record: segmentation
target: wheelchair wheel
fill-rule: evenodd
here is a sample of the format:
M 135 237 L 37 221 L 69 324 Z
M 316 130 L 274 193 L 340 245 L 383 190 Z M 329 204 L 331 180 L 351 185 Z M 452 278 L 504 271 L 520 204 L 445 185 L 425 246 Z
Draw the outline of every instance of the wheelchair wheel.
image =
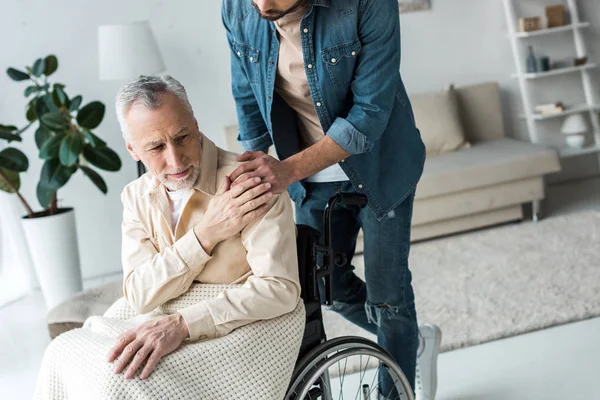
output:
M 414 396 L 406 378 L 397 364 L 389 354 L 375 343 L 360 337 L 340 337 L 323 343 L 316 347 L 304 356 L 298 363 L 294 372 L 285 400 L 323 400 L 344 399 L 377 400 L 381 399 L 400 400 L 413 400 Z M 392 393 L 383 393 L 379 398 L 379 379 L 386 373 L 393 383 Z

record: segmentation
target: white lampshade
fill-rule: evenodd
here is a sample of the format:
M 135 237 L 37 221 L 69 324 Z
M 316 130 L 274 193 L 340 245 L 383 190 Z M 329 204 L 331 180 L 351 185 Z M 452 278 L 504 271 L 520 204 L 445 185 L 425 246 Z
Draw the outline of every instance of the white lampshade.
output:
M 562 133 L 566 135 L 581 134 L 588 132 L 588 126 L 586 120 L 582 114 L 574 114 L 567 117 L 564 121 L 561 130 Z
M 118 25 L 110 25 L 98 27 L 99 77 L 103 80 L 126 80 L 141 75 L 153 75 L 164 71 L 165 67 L 155 39 L 148 21 L 144 21 Z

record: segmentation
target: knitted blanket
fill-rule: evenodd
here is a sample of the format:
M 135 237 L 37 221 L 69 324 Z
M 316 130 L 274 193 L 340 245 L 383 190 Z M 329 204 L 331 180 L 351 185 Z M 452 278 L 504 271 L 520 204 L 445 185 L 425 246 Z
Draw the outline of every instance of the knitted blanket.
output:
M 299 351 L 305 323 L 305 310 L 301 301 L 292 313 L 270 320 L 259 321 L 237 329 L 225 337 L 207 341 L 183 344 L 178 350 L 162 358 L 147 380 L 138 379 L 139 370 L 132 380 L 126 381 L 122 373 L 116 376 L 112 372 L 113 364 L 107 362 L 107 357 L 118 336 L 127 330 L 134 328 L 146 320 L 162 314 L 171 314 L 177 310 L 216 296 L 222 291 L 232 286 L 195 284 L 185 294 L 168 302 L 151 314 L 139 316 L 123 298 L 115 302 L 105 314 L 88 318 L 82 328 L 66 332 L 55 339 L 46 350 L 37 383 L 35 399 L 201 399 L 235 399 L 280 400 L 284 397 Z

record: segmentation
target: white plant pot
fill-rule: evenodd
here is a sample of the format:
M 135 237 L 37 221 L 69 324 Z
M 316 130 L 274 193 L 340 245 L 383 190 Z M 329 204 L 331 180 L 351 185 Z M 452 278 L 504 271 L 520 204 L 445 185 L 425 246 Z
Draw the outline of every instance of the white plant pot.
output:
M 60 214 L 35 218 L 23 218 L 22 223 L 32 259 L 47 307 L 50 309 L 82 290 L 82 284 L 74 209 L 64 209 Z

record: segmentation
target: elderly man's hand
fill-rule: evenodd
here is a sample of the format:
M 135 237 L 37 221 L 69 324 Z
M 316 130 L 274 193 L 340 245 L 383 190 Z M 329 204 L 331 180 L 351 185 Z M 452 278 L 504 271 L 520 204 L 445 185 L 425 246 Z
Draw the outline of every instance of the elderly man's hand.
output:
M 269 208 L 268 201 L 274 196 L 269 191 L 271 184 L 261 182 L 260 178 L 249 179 L 235 187 L 231 187 L 231 181 L 229 177 L 225 177 L 217 193 L 212 197 L 202 220 L 194 229 L 196 235 L 205 250 L 209 254 L 215 245 L 236 235 L 248 224 L 265 214 Z
M 271 192 L 276 193 L 282 193 L 295 181 L 294 176 L 294 172 L 289 165 L 284 162 L 280 161 L 265 153 L 260 151 L 256 152 L 245 152 L 236 160 L 244 163 L 231 173 L 230 177 L 232 181 L 232 187 L 236 187 L 237 185 L 241 184 L 247 180 L 259 177 L 263 182 L 270 183 L 272 187 Z
M 181 314 L 175 313 L 160 319 L 147 322 L 132 330 L 126 332 L 119 338 L 117 343 L 111 350 L 108 357 L 108 362 L 116 361 L 114 369 L 115 374 L 120 373 L 130 363 L 129 367 L 125 373 L 125 379 L 131 379 L 142 364 L 147 361 L 140 375 L 140 379 L 146 379 L 162 357 L 176 350 L 189 335 L 188 328 Z

